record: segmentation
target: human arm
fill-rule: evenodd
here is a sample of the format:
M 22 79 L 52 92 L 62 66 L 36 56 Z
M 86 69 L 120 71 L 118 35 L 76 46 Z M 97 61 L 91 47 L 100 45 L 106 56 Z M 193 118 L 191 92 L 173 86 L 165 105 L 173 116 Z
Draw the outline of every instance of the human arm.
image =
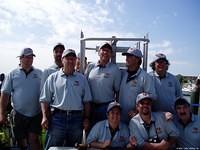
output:
M 83 126 L 86 132 L 88 132 L 90 127 L 90 119 L 91 107 L 89 102 L 85 102 L 84 105 L 84 114 L 83 118 L 84 116 L 83 121 Z
M 50 115 L 49 104 L 46 102 L 41 102 L 40 105 L 41 105 L 42 115 L 42 120 L 41 124 L 42 128 L 47 129 L 48 129 L 48 120 Z
M 6 109 L 10 99 L 10 95 L 6 93 L 2 92 L 1 94 L 0 101 L 0 125 L 2 123 L 3 125 L 6 121 Z

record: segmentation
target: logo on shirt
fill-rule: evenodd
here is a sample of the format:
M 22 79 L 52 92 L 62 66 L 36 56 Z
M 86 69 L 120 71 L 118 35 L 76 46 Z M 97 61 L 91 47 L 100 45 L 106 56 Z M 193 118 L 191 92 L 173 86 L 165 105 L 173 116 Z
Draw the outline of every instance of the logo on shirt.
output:
M 39 78 L 37 74 L 33 74 L 33 78 Z
M 193 127 L 192 129 L 192 133 L 199 133 L 200 131 L 200 129 L 196 128 L 198 127 Z
M 110 77 L 110 73 L 104 73 L 104 78 L 109 78 Z
M 168 85 L 168 87 L 173 87 L 172 81 L 171 83 L 169 80 Z
M 79 86 L 79 81 L 74 81 L 74 86 Z

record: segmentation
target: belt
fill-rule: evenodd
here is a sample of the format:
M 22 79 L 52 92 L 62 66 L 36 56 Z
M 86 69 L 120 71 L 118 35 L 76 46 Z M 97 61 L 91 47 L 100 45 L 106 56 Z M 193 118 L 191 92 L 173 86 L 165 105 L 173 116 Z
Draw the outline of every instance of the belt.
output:
M 110 100 L 109 102 L 97 103 L 93 102 L 95 103 L 93 103 L 95 107 L 99 107 L 107 105 L 112 102 Z
M 54 112 L 57 113 L 58 113 L 69 115 L 76 114 L 80 114 L 84 111 L 80 110 L 63 110 L 56 108 L 54 108 Z

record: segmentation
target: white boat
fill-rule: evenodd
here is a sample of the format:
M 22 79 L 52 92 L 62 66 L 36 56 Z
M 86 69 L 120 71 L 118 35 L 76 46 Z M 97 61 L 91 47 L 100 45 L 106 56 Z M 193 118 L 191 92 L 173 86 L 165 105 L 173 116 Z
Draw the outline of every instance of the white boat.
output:
M 182 92 L 184 96 L 190 96 L 191 95 L 194 88 L 195 88 L 195 84 L 189 83 L 187 83 L 183 85 Z

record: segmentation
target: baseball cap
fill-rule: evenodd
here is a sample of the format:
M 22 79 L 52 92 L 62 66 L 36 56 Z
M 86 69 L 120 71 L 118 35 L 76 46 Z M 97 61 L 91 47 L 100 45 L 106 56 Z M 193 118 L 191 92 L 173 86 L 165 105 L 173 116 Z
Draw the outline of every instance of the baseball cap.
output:
M 110 103 L 109 104 L 107 109 L 107 113 L 112 109 L 116 107 L 118 107 L 121 111 L 121 107 L 119 103 L 115 101 Z
M 140 58 L 143 57 L 141 50 L 136 48 L 130 48 L 127 50 L 128 51 L 121 54 L 124 56 L 130 55 L 128 56 L 132 55 L 130 56 L 135 56 Z
M 189 106 L 190 106 L 190 104 L 186 99 L 182 97 L 178 97 L 175 102 L 175 103 L 174 107 L 175 105 L 175 109 L 177 105 L 185 105 L 185 104 Z
M 159 53 L 155 55 L 152 62 L 151 63 L 151 64 L 161 59 L 166 61 L 168 65 L 169 63 L 169 62 L 165 54 L 161 53 Z
M 144 99 L 148 99 L 153 100 L 153 99 L 150 95 L 150 94 L 144 92 L 139 94 L 138 95 L 136 99 L 136 103 L 138 103 L 142 100 Z
M 75 50 L 71 49 L 67 49 L 66 51 L 65 49 L 62 55 L 62 58 L 69 55 L 72 56 L 76 57 L 76 55 Z
M 102 44 L 101 44 L 99 48 L 99 50 L 103 48 L 107 48 L 111 50 L 112 52 L 112 47 L 110 43 L 106 42 Z
M 63 49 L 64 51 L 65 47 L 62 43 L 58 43 L 54 46 L 53 50 L 57 49 L 58 48 Z
M 32 52 L 34 51 L 30 48 L 26 48 L 22 49 L 22 50 L 19 56 L 16 57 L 28 56 L 30 55 L 37 56 Z

